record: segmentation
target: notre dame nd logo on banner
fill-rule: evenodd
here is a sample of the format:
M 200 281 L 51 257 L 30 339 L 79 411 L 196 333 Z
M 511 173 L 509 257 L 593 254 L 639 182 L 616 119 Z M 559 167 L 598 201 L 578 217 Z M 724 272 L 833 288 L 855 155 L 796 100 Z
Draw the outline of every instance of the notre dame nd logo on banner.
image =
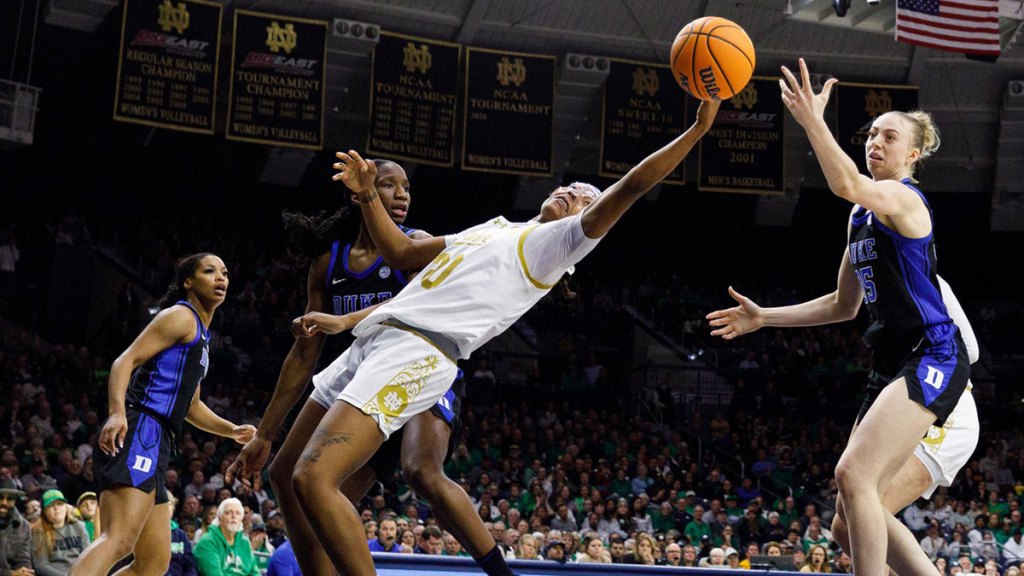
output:
M 555 60 L 552 56 L 506 52 L 469 48 L 466 67 L 464 124 L 465 128 L 462 164 L 466 170 L 545 176 L 552 175 L 552 138 Z
M 457 44 L 383 32 L 373 53 L 370 106 L 370 129 L 368 133 L 367 151 L 372 154 L 451 168 L 454 164 L 455 115 L 461 46 Z
M 682 132 L 686 124 L 686 98 L 674 80 L 670 68 L 658 64 L 612 59 L 609 64 L 609 73 L 604 85 L 599 173 L 605 177 L 618 177 L 624 175 L 646 156 L 660 148 Z M 665 179 L 667 183 L 680 184 L 685 182 L 685 167 L 681 164 Z
M 874 119 L 883 114 L 894 110 L 907 111 L 917 108 L 918 98 L 918 87 L 912 86 L 875 85 L 849 83 L 843 82 L 835 86 L 835 107 L 837 139 L 843 149 L 855 162 L 862 173 L 866 173 L 865 145 L 867 134 Z
M 158 2 L 139 0 L 125 0 L 124 5 L 113 118 L 120 121 L 211 135 L 214 131 L 217 94 L 217 70 L 222 9 L 219 4 L 202 0 L 165 0 Z
M 327 22 L 236 10 L 229 104 L 229 115 L 226 137 L 235 140 L 321 150 L 323 139 L 323 111 Z

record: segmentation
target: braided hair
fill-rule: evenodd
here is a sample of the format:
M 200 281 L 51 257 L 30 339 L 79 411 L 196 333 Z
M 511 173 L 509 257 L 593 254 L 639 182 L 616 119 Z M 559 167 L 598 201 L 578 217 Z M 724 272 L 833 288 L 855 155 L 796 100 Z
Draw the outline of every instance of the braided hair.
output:
M 193 276 L 201 261 L 207 256 L 216 256 L 209 252 L 200 252 L 179 259 L 175 267 L 174 279 L 169 285 L 166 292 L 159 302 L 158 306 L 162 309 L 170 307 L 179 300 L 187 299 L 187 291 L 184 286 L 184 281 Z

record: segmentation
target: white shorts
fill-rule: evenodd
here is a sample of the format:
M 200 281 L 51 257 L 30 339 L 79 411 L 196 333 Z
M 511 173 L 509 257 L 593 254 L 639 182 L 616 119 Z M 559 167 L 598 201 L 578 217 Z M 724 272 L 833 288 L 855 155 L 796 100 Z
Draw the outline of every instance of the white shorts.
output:
M 980 429 L 977 410 L 969 384 L 956 406 L 942 427 L 931 426 L 927 434 L 916 447 L 914 454 L 930 473 L 932 478 L 932 483 L 929 489 L 922 494 L 925 499 L 930 498 L 938 486 L 950 486 L 959 470 L 968 462 L 978 443 Z
M 457 364 L 423 336 L 415 331 L 381 324 L 368 329 L 346 351 L 327 367 L 313 377 L 314 389 L 310 398 L 328 409 L 336 400 L 343 400 L 376 419 L 385 440 L 413 417 L 430 409 L 450 389 L 457 372 Z

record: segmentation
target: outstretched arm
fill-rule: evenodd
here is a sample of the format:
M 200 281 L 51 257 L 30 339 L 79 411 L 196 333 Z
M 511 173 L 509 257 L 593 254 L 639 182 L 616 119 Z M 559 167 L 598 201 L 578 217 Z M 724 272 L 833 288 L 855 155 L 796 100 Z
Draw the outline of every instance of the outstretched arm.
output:
M 357 193 L 363 217 L 374 243 L 380 250 L 385 260 L 393 267 L 404 270 L 417 270 L 424 267 L 446 248 L 444 237 L 411 238 L 400 230 L 391 219 L 379 198 L 374 183 L 377 173 L 374 161 L 366 161 L 353 149 L 346 153 L 337 151 L 336 156 L 339 160 L 333 167 L 341 171 L 333 176 L 333 181 L 341 180 L 350 189 Z
M 695 123 L 685 132 L 670 143 L 646 158 L 601 194 L 599 198 L 587 207 L 582 217 L 582 225 L 586 236 L 590 238 L 599 238 L 605 235 L 633 203 L 668 175 L 686 156 L 697 142 L 711 127 L 720 105 L 720 101 L 703 101 L 699 107 Z
M 272 444 L 287 416 L 301 395 L 311 378 L 324 343 L 325 335 L 312 335 L 308 338 L 296 339 L 284 361 L 270 402 L 261 419 L 256 435 L 241 451 L 226 473 L 226 480 L 233 480 L 236 474 L 245 482 L 249 482 L 251 476 L 259 475 L 269 457 Z M 310 267 L 307 277 L 307 301 L 306 312 L 317 312 L 328 309 L 328 298 L 326 291 L 327 272 L 331 255 L 327 253 L 317 258 Z
M 191 424 L 204 431 L 224 437 L 232 438 L 240 444 L 245 444 L 253 438 L 257 429 L 251 425 L 236 425 L 213 412 L 200 398 L 200 388 L 197 387 L 185 418 Z
M 820 93 L 816 94 L 812 90 L 806 61 L 799 59 L 800 80 L 786 67 L 780 68 L 785 78 L 779 80 L 782 100 L 797 121 L 805 130 L 832 192 L 836 195 L 879 214 L 897 216 L 913 210 L 920 202 L 915 193 L 897 180 L 881 180 L 877 182 L 867 176 L 860 174 L 855 163 L 841 148 L 828 127 L 823 116 L 832 88 L 839 81 L 834 78 L 827 79 Z
M 857 316 L 863 296 L 863 292 L 849 261 L 848 251 L 845 251 L 840 268 L 836 291 L 806 302 L 785 307 L 762 308 L 730 287 L 729 294 L 738 302 L 738 306 L 727 309 L 714 311 L 706 316 L 710 326 L 715 327 L 711 334 L 729 340 L 754 331 L 766 326 L 783 327 L 813 326 L 834 323 L 849 320 Z

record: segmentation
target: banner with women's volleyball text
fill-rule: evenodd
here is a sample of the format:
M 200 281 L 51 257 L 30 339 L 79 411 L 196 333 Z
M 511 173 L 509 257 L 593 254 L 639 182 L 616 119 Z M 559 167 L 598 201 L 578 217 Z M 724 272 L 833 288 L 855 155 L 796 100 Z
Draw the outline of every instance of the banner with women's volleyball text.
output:
M 786 111 L 779 95 L 778 79 L 754 77 L 741 92 L 722 103 L 712 128 L 700 141 L 700 164 L 698 186 L 699 190 L 777 195 L 784 193 L 784 115 Z
M 553 175 L 552 152 L 555 56 L 467 48 L 462 166 L 466 170 L 538 176 L 549 176 Z
M 835 86 L 836 133 L 837 141 L 850 158 L 854 159 L 861 173 L 867 174 L 865 147 L 867 134 L 874 119 L 883 114 L 894 110 L 908 112 L 917 108 L 918 100 L 918 87 L 899 85 L 875 85 L 841 82 Z
M 370 125 L 367 147 L 367 153 L 439 166 L 450 167 L 454 165 L 455 122 L 461 50 L 462 45 L 382 32 L 373 53 L 370 101 Z
M 602 128 L 599 174 L 605 177 L 620 177 L 645 158 L 682 133 L 686 127 L 686 110 L 688 97 L 675 81 L 671 68 L 659 64 L 610 59 L 609 74 L 604 86 Z M 680 163 L 664 181 L 668 183 L 685 184 L 684 164 Z
M 323 112 L 327 22 L 239 10 L 235 14 L 228 118 L 226 139 L 319 150 L 323 148 Z
M 209 134 L 214 133 L 218 59 L 222 11 L 222 5 L 201 0 L 165 0 L 161 3 L 153 0 L 125 0 L 124 5 L 113 118 L 118 121 L 142 124 L 155 127 Z

